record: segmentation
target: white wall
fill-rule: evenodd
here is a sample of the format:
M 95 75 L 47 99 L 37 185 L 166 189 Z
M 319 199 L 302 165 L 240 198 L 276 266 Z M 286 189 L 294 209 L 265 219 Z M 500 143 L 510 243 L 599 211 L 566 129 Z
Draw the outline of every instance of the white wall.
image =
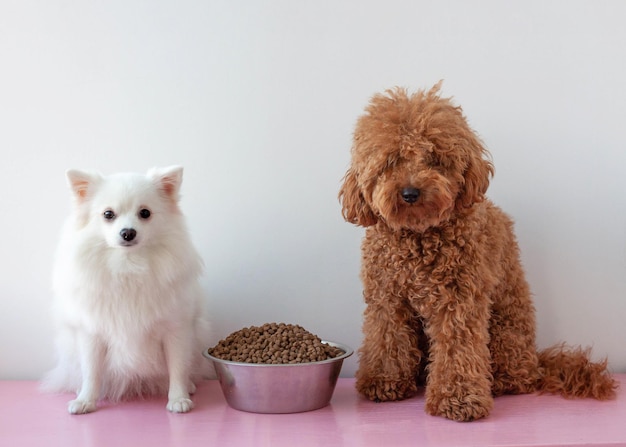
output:
M 359 347 L 362 306 L 359 278 L 359 244 L 364 231 L 343 222 L 336 196 L 348 162 L 353 125 L 372 93 L 397 85 L 417 89 L 445 79 L 443 93 L 455 97 L 491 150 L 497 170 L 489 195 L 515 218 L 524 261 L 537 303 L 540 347 L 560 340 L 593 345 L 597 357 L 608 355 L 613 371 L 626 372 L 626 189 L 624 131 L 626 112 L 626 31 L 623 26 L 626 4 L 621 1 L 331 1 L 49 1 L 11 0 L 0 3 L 0 194 L 2 217 L 0 221 L 0 379 L 37 379 L 52 363 L 52 326 L 49 318 L 51 262 L 58 232 L 70 206 L 63 171 L 71 167 L 96 169 L 108 173 L 176 163 L 186 166 L 182 205 L 207 268 L 204 284 L 213 309 L 216 333 L 223 336 L 246 325 L 275 321 L 298 323 L 328 339 Z M 343 375 L 355 373 L 355 355 L 345 365 Z

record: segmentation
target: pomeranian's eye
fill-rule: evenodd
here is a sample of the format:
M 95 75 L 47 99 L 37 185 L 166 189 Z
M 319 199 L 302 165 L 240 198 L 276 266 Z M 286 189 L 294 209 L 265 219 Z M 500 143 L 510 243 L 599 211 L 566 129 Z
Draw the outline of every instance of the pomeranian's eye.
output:
M 139 213 L 139 216 L 143 219 L 147 219 L 151 216 L 151 212 L 147 209 L 141 209 Z
M 107 210 L 103 213 L 103 217 L 107 220 L 111 220 L 115 218 L 115 213 L 111 210 Z

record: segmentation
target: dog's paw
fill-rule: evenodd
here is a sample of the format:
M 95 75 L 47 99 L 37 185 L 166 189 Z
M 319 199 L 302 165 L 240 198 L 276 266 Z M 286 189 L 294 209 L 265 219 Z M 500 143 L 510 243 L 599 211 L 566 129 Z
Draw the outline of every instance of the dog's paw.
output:
M 442 416 L 452 420 L 463 422 L 473 421 L 487 416 L 493 406 L 493 397 L 490 395 L 473 394 L 468 392 L 457 395 L 449 396 L 441 396 L 435 395 L 427 396 L 425 409 L 429 414 L 437 416 Z
M 96 402 L 94 401 L 78 399 L 74 399 L 68 403 L 68 412 L 71 414 L 85 414 L 90 413 L 96 410 Z
M 180 398 L 172 399 L 168 401 L 166 409 L 173 413 L 186 413 L 192 410 L 194 406 L 193 401 L 188 398 L 182 397 Z
M 196 383 L 190 382 L 190 384 L 188 388 L 189 390 L 189 394 L 192 395 L 196 393 L 197 388 L 195 384 Z
M 417 384 L 415 379 L 407 380 L 388 380 L 372 378 L 358 378 L 356 385 L 357 390 L 363 395 L 370 400 L 379 402 L 403 400 L 415 394 L 417 390 Z

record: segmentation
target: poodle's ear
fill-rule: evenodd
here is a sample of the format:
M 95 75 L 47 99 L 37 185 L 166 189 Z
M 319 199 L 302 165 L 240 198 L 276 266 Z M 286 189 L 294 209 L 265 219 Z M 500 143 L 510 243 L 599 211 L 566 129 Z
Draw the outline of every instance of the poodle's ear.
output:
M 339 193 L 339 199 L 342 205 L 342 215 L 347 222 L 365 227 L 373 225 L 377 222 L 377 218 L 365 200 L 358 185 L 357 176 L 353 169 L 348 169 L 344 177 L 342 186 Z
M 71 169 L 66 172 L 66 178 L 77 204 L 81 204 L 86 201 L 93 193 L 95 189 L 102 179 L 101 174 L 73 169 Z
M 464 184 L 456 202 L 457 208 L 467 208 L 475 203 L 483 201 L 490 182 L 490 178 L 493 176 L 494 170 L 493 165 L 489 159 L 489 153 L 482 145 L 479 141 L 471 141 L 468 162 L 464 175 Z

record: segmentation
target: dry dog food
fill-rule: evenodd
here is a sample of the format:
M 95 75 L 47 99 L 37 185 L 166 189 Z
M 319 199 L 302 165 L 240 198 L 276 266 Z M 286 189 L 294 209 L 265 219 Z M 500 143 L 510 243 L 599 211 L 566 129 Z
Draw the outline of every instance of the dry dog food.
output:
M 313 362 L 334 358 L 345 353 L 340 349 L 323 343 L 319 337 L 307 331 L 299 325 L 280 323 L 267 323 L 259 327 L 255 326 L 244 328 L 231 334 L 208 351 L 210 355 L 225 360 L 249 363 L 278 364 L 291 364 Z

